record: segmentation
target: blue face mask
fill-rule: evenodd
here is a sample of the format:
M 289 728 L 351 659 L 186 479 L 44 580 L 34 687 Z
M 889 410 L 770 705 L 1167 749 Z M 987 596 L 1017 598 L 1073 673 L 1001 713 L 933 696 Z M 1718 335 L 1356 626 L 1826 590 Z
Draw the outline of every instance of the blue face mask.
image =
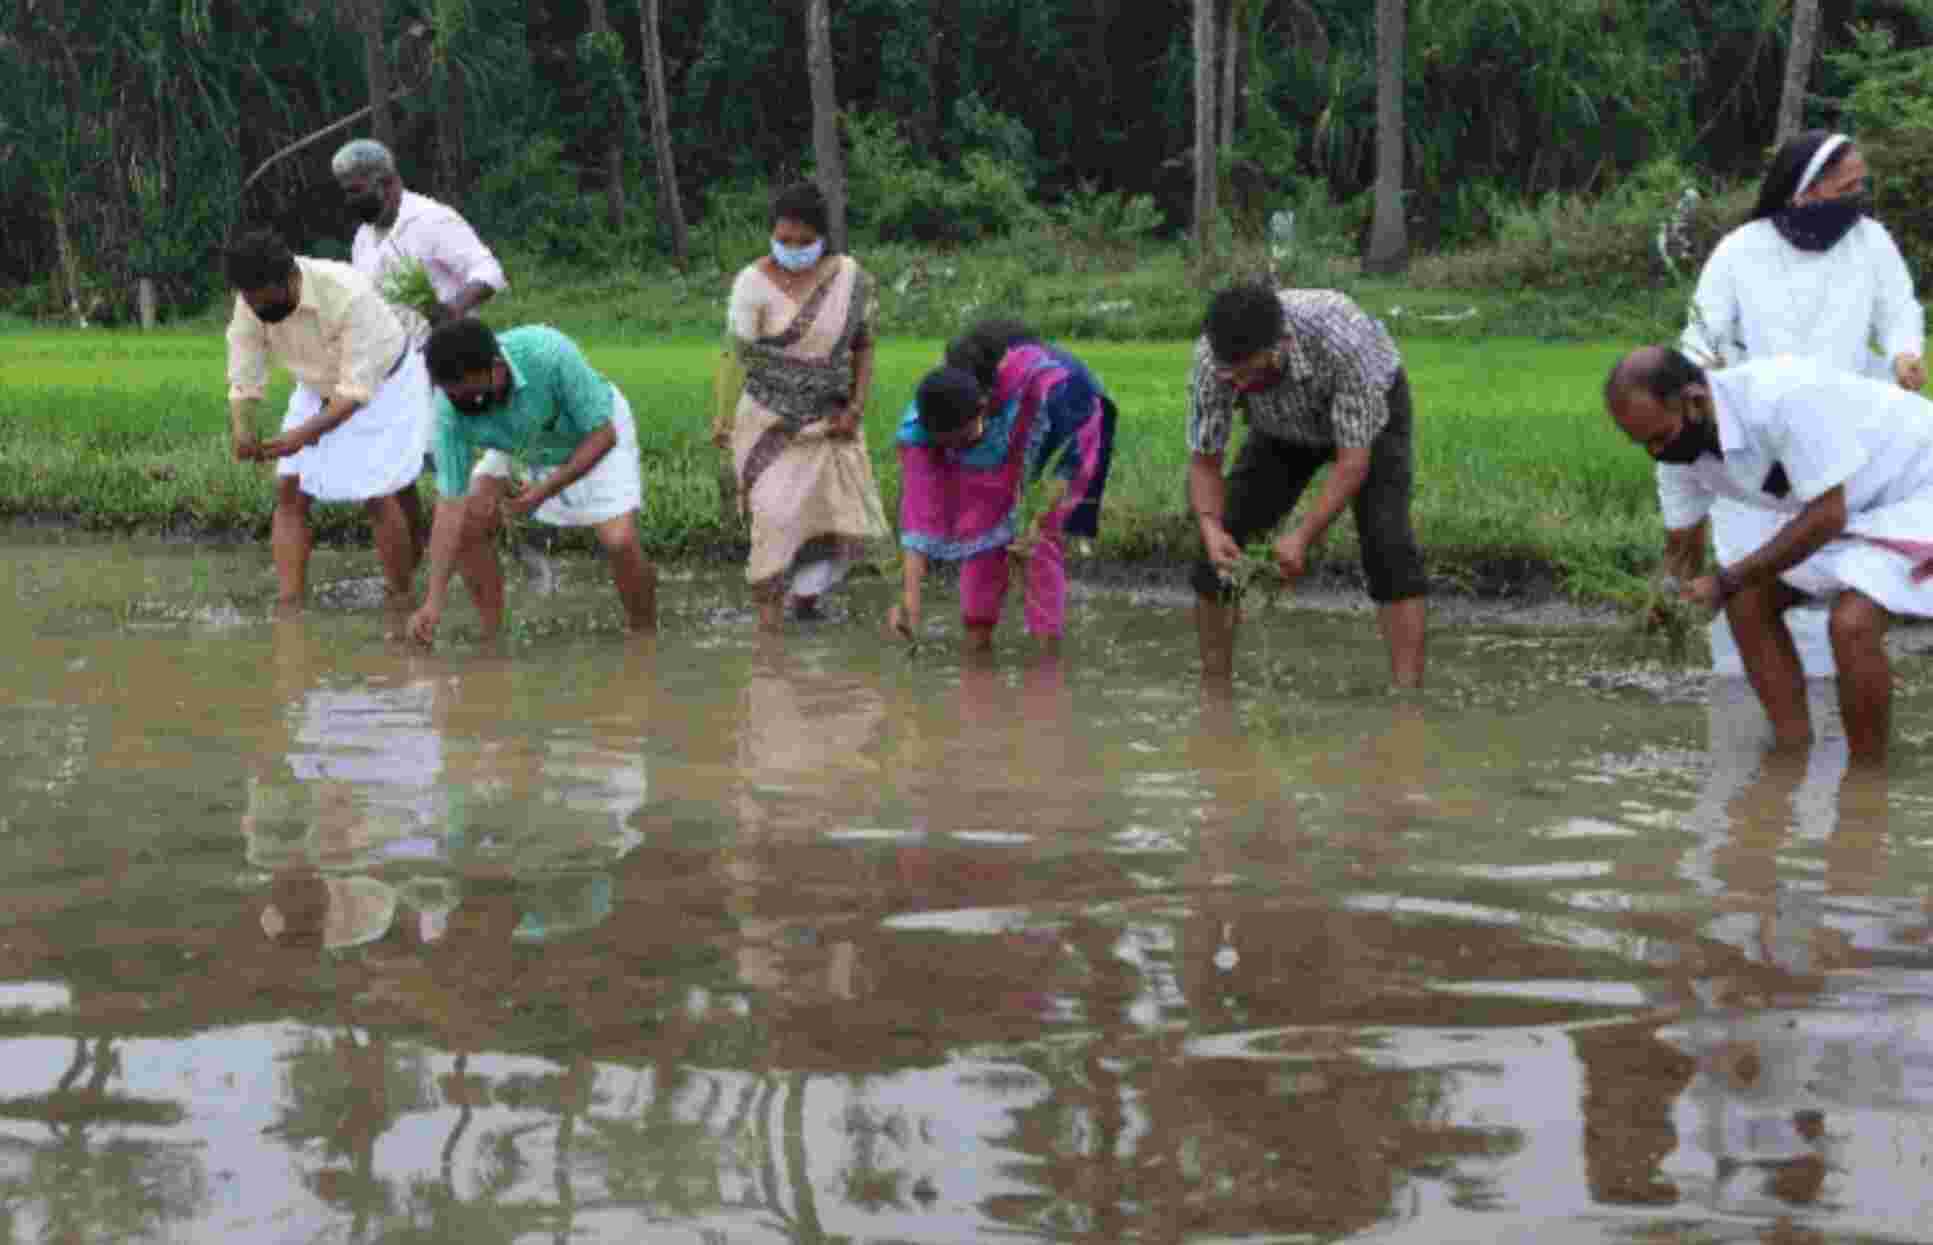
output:
M 774 239 L 771 245 L 771 253 L 774 260 L 780 267 L 790 272 L 801 272 L 811 268 L 818 263 L 825 253 L 825 240 L 820 239 L 807 246 L 795 247 L 785 245 Z

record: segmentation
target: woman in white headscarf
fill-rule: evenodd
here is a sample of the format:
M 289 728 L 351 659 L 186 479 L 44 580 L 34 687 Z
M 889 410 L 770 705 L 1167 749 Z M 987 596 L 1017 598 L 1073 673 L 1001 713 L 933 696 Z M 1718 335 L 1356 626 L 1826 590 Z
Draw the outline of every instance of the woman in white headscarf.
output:
M 1815 129 L 1792 137 L 1779 148 L 1766 174 L 1751 219 L 1721 239 L 1700 274 L 1681 348 L 1702 366 L 1717 367 L 1784 354 L 1812 357 L 1857 374 L 1888 377 L 1915 392 L 1926 383 L 1924 314 L 1902 254 L 1888 230 L 1869 215 L 1866 159 L 1847 135 Z M 1713 546 L 1721 565 L 1745 556 L 1771 538 L 1780 517 L 1774 512 L 1721 501 L 1712 511 Z M 1823 610 L 1790 611 L 1786 618 L 1807 673 L 1818 677 L 1834 673 Z M 1719 673 L 1738 673 L 1741 667 L 1722 613 L 1712 626 L 1713 664 Z

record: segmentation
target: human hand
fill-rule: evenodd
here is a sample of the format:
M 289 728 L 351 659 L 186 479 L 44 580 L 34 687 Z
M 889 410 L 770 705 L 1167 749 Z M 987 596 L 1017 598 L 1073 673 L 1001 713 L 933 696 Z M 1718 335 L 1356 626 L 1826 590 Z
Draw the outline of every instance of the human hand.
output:
M 921 621 L 921 611 L 918 603 L 907 601 L 890 608 L 888 618 L 888 633 L 910 641 L 917 636 Z
M 1680 591 L 1681 600 L 1698 605 L 1714 613 L 1723 606 L 1723 594 L 1718 575 L 1699 575 L 1683 585 Z
M 721 450 L 730 449 L 731 434 L 729 429 L 720 427 L 713 430 L 710 438 L 712 445 Z
M 826 436 L 838 439 L 851 439 L 856 437 L 860 426 L 863 410 L 858 403 L 848 403 L 826 421 Z
M 1916 392 L 1923 388 L 1927 379 L 1927 372 L 1922 356 L 1912 353 L 1902 353 L 1894 358 L 1892 362 L 1894 376 L 1897 382 L 1902 388 Z
M 1204 520 L 1201 525 L 1205 555 L 1211 563 L 1223 570 L 1231 570 L 1240 563 L 1243 555 L 1242 549 L 1221 523 L 1215 520 Z
M 279 459 L 291 456 L 314 444 L 320 439 L 320 435 L 311 431 L 305 426 L 300 426 L 290 432 L 258 444 L 255 456 L 261 460 Z
M 1294 581 L 1306 574 L 1309 548 L 1309 541 L 1298 529 L 1284 533 L 1275 543 L 1274 548 L 1278 570 L 1285 581 Z
M 256 435 L 251 434 L 234 434 L 231 438 L 232 453 L 237 462 L 256 461 L 261 458 L 261 445 Z
M 409 637 L 426 647 L 432 644 L 436 630 L 440 622 L 441 610 L 434 604 L 427 602 L 412 614 L 405 629 Z
M 535 486 L 525 484 L 512 491 L 506 492 L 502 499 L 502 507 L 505 513 L 516 518 L 527 517 L 539 508 L 548 498 Z

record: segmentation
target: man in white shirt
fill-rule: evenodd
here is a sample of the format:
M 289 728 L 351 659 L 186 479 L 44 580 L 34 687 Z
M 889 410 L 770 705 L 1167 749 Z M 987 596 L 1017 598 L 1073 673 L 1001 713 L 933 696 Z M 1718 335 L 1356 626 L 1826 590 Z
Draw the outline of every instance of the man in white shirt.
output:
M 359 139 L 343 145 L 332 158 L 332 173 L 349 204 L 361 222 L 352 241 L 352 264 L 380 288 L 391 269 L 413 260 L 423 265 L 440 305 L 426 319 L 413 309 L 401 309 L 415 345 L 420 348 L 434 324 L 468 315 L 508 285 L 502 265 L 460 214 L 447 205 L 404 188 L 390 150 L 375 140 Z
M 1605 405 L 1621 430 L 1656 460 L 1668 569 L 1685 580 L 1684 598 L 1727 613 L 1747 676 L 1783 747 L 1804 746 L 1811 738 L 1803 670 L 1784 613 L 1807 596 L 1829 602 L 1828 632 L 1838 672 L 1838 699 L 1853 763 L 1883 761 L 1890 727 L 1891 678 L 1883 639 L 1893 615 L 1933 616 L 1933 405 L 1895 385 L 1844 373 L 1814 360 L 1784 356 L 1706 373 L 1670 347 L 1645 347 L 1620 359 L 1605 386 Z M 1705 574 L 1701 522 L 1719 498 L 1778 515 L 1778 528 L 1760 547 Z
M 427 317 L 416 308 L 393 306 L 419 352 L 436 324 L 469 315 L 508 284 L 501 264 L 463 217 L 449 206 L 404 188 L 389 148 L 373 139 L 356 139 L 340 147 L 330 162 L 336 182 L 361 223 L 352 240 L 352 265 L 381 290 L 389 272 L 412 261 L 421 263 L 439 302 Z M 428 529 L 413 478 L 408 487 L 398 494 L 419 558 L 427 546 Z M 423 416 L 426 425 L 432 417 L 426 405 Z
M 1888 229 L 1871 215 L 1865 156 L 1848 136 L 1815 129 L 1795 135 L 1780 146 L 1765 174 L 1751 218 L 1720 240 L 1701 271 L 1679 347 L 1694 363 L 1713 368 L 1789 354 L 1808 357 L 1917 391 L 1926 383 L 1924 313 L 1904 258 Z M 1721 501 L 1710 519 L 1716 556 L 1732 561 L 1762 544 L 1774 530 L 1768 513 Z M 1787 618 L 1808 673 L 1824 676 L 1834 673 L 1822 612 L 1806 608 Z M 1714 670 L 1736 672 L 1739 662 L 1728 628 L 1720 618 L 1712 627 Z

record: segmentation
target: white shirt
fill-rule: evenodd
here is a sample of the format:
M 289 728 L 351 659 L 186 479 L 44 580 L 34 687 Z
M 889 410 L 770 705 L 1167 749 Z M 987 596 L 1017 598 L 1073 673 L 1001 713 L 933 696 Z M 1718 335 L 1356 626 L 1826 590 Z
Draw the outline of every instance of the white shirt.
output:
M 508 283 L 499 261 L 460 214 L 448 206 L 420 194 L 404 190 L 395 221 L 387 231 L 365 223 L 358 228 L 352 243 L 352 265 L 380 287 L 389 268 L 412 258 L 422 263 L 439 300 L 447 302 L 469 283 L 480 282 L 501 293 Z M 412 337 L 420 340 L 428 328 L 412 312 L 403 317 L 410 322 Z
M 1721 239 L 1702 269 L 1692 304 L 1697 311 L 1680 338 L 1683 351 L 1702 366 L 1714 366 L 1722 354 L 1725 366 L 1789 353 L 1817 358 L 1845 370 L 1890 378 L 1890 361 L 1901 353 L 1924 353 L 1924 313 L 1902 255 L 1884 225 L 1864 217 L 1837 244 L 1823 252 L 1806 251 L 1788 244 L 1769 220 L 1750 221 Z
M 1670 530 L 1684 530 L 1704 518 L 1717 498 L 1730 498 L 1750 506 L 1792 513 L 1842 484 L 1849 516 L 1933 492 L 1933 403 L 1888 382 L 1847 374 L 1815 359 L 1788 357 L 1761 360 L 1706 373 L 1714 401 L 1723 458 L 1707 454 L 1689 465 L 1659 464 L 1657 475 L 1663 520 Z M 1775 465 L 1783 468 L 1790 490 L 1777 498 L 1763 488 Z

